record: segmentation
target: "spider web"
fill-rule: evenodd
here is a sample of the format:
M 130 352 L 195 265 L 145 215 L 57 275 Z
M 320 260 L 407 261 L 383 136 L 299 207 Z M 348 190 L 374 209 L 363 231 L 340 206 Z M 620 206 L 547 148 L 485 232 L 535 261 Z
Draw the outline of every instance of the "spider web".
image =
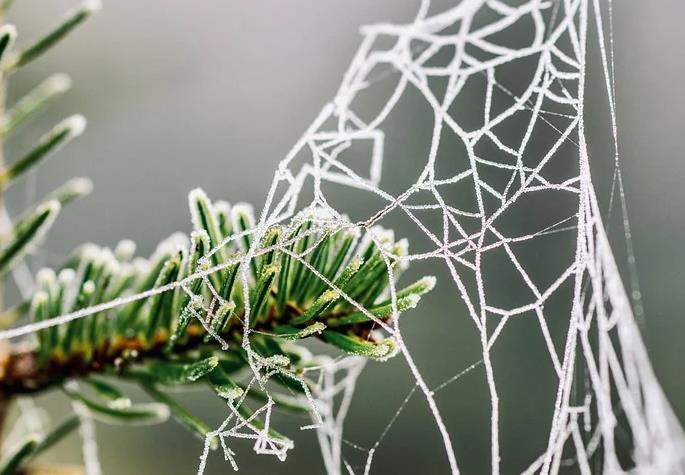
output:
M 365 313 L 395 340 L 399 354 L 404 358 L 416 383 L 370 450 L 344 439 L 342 429 L 363 361 L 357 358 L 323 359 L 308 371 L 318 374 L 318 388 L 307 397 L 312 406 L 313 425 L 303 428 L 316 429 L 327 473 L 356 473 L 342 452 L 349 449 L 365 453 L 364 474 L 371 472 L 376 451 L 412 396 L 423 396 L 442 438 L 451 473 L 460 472 L 460 459 L 435 399 L 436 393 L 475 367 L 483 367 L 490 401 L 490 461 L 492 474 L 501 472 L 501 412 L 497 370 L 492 354 L 514 321 L 532 318 L 547 348 L 547 359 L 538 363 L 552 370 L 556 388 L 547 439 L 524 473 L 557 473 L 571 467 L 579 473 L 685 473 L 685 438 L 653 372 L 604 227 L 591 174 L 585 115 L 589 46 L 598 46 L 608 102 L 615 150 L 615 180 L 625 213 L 619 162 L 614 90 L 612 22 L 605 22 L 599 0 L 528 1 L 516 7 L 499 0 L 466 0 L 439 14 L 429 14 L 431 3 L 425 0 L 411 24 L 378 24 L 363 28 L 364 39 L 334 96 L 279 164 L 256 227 L 251 231 L 257 244 L 271 225 L 287 221 L 299 208 L 318 209 L 321 226 L 364 229 L 372 239 L 380 240 L 379 225 L 398 213 L 425 236 L 427 248 L 401 257 L 405 261 L 430 261 L 443 263 L 478 335 L 482 356 L 478 363 L 455 361 L 454 368 L 467 368 L 435 388 L 427 383 L 403 339 L 398 317 L 388 324 Z M 432 114 L 430 144 L 416 179 L 399 192 L 386 189 L 380 178 L 392 168 L 392 157 L 384 155 L 387 119 L 409 93 L 418 94 Z M 219 438 L 227 458 L 237 469 L 229 438 L 254 439 L 256 451 L 284 459 L 290 447 L 269 435 L 272 397 L 254 413 L 266 421 L 263 428 L 238 413 L 239 399 L 228 401 L 229 416 L 210 436 Z M 42 322 L 0 332 L 0 339 L 17 337 L 188 284 L 217 270 L 212 269 L 191 275 L 179 283 L 130 296 Z M 383 204 L 353 222 L 329 201 L 331 184 L 376 199 Z M 278 373 L 290 378 L 285 362 L 262 358 L 249 348 L 249 338 L 243 339 L 255 375 L 251 383 L 263 387 L 269 376 Z M 530 264 L 529 249 L 547 245 L 545 240 L 564 235 L 568 253 L 558 253 L 543 266 Z M 375 83 L 391 78 L 393 91 L 379 103 L 369 98 Z M 360 145 L 369 150 L 363 172 L 349 162 L 347 152 Z M 492 275 L 505 271 L 516 298 L 502 298 Z M 242 278 L 247 290 L 249 260 L 263 252 L 256 245 L 243 257 Z M 642 316 L 636 277 L 631 266 L 632 297 L 638 318 Z M 528 75 L 521 89 L 508 84 L 511 73 Z M 477 122 L 461 113 L 475 102 L 481 114 Z M 547 203 L 565 203 L 559 215 L 547 212 Z M 246 292 L 245 335 L 249 334 L 249 296 Z M 204 472 L 210 441 L 209 436 L 198 472 Z M 596 41 L 588 37 L 591 17 L 597 31 Z M 462 153 L 442 153 L 457 143 Z M 517 31 L 518 43 L 510 42 L 509 31 Z M 618 446 L 619 430 L 628 447 Z M 391 297 L 396 308 L 395 288 L 391 286 Z M 523 220 L 531 229 L 521 234 Z M 608 48 L 604 23 L 609 24 Z M 303 255 L 293 257 L 307 265 Z
M 653 373 L 602 222 L 598 201 L 591 177 L 584 112 L 587 71 L 588 17 L 594 13 L 616 148 L 617 140 L 612 53 L 607 53 L 601 8 L 598 0 L 531 1 L 515 7 L 499 1 L 466 0 L 442 13 L 428 17 L 429 2 L 424 2 L 414 22 L 406 25 L 381 24 L 365 27 L 363 41 L 336 94 L 279 166 L 261 218 L 262 226 L 294 212 L 305 180 L 313 179 L 314 204 L 337 214 L 326 198 L 325 182 L 332 182 L 378 195 L 387 205 L 356 224 L 366 227 L 382 222 L 385 216 L 399 209 L 434 243 L 430 251 L 406 256 L 406 260 L 435 259 L 444 262 L 480 336 L 482 356 L 491 403 L 491 472 L 500 472 L 500 412 L 496 373 L 490 354 L 510 322 L 521 317 L 537 319 L 558 384 L 547 445 L 525 472 L 557 473 L 563 465 L 574 464 L 581 473 L 592 472 L 591 459 L 598 453 L 604 473 L 618 473 L 631 468 L 637 473 L 684 473 L 684 435 Z M 431 145 L 418 180 L 398 195 L 382 189 L 381 171 L 392 166 L 383 155 L 385 121 L 409 89 L 417 90 L 434 115 Z M 517 252 L 522 243 L 533 243 L 559 231 L 575 233 L 575 248 L 554 278 L 545 281 L 528 272 Z M 526 205 L 526 196 L 544 196 L 545 200 L 573 199 L 574 209 L 567 217 L 529 234 L 513 236 L 507 232 L 507 215 Z M 485 261 L 497 251 L 504 251 L 511 269 L 530 297 L 519 305 L 501 306 L 488 288 Z M 407 348 L 396 319 L 391 331 L 439 427 L 452 473 L 459 473 L 459 463 L 435 400 Z M 372 114 L 364 112 L 364 91 L 372 85 L 379 66 L 388 66 L 400 75 L 388 100 Z M 550 332 L 545 304 L 567 286 L 571 289 L 564 344 L 556 344 Z M 482 121 L 478 126 L 463 124 L 453 112 L 473 79 L 485 84 L 481 99 Z M 535 64 L 526 89 L 513 94 L 506 86 L 504 67 L 528 60 Z M 372 142 L 367 174 L 359 174 L 346 164 L 343 151 L 358 142 Z M 459 140 L 465 152 L 449 176 L 439 176 L 440 149 L 446 140 Z M 523 25 L 530 33 L 528 43 L 516 47 L 497 41 L 498 33 Z M 574 147 L 574 171 L 564 176 L 554 162 L 568 157 L 562 151 L 570 142 Z M 627 461 L 615 446 L 618 428 L 628 432 L 632 445 Z M 463 185 L 471 190 L 473 201 L 450 201 L 449 187 Z M 532 147 L 542 126 L 556 138 L 541 151 Z M 497 130 L 512 122 L 525 125 L 518 137 L 503 137 Z M 436 209 L 441 215 L 441 225 L 433 228 L 422 215 Z M 291 167 L 300 154 L 309 154 L 312 160 L 295 173 Z M 577 373 L 585 374 L 586 386 L 578 391 Z M 506 108 L 495 95 L 503 93 L 509 98 Z M 487 11 L 488 22 L 479 24 L 478 18 Z M 277 191 L 283 183 L 287 189 L 279 198 Z M 618 182 L 621 186 L 617 151 L 616 164 Z M 364 472 L 369 473 L 372 450 Z

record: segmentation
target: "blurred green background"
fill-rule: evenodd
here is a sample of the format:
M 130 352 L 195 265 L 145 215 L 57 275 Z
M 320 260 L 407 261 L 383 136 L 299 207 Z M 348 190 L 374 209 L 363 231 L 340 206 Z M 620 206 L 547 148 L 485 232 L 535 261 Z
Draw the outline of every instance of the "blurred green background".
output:
M 66 98 L 7 146 L 10 160 L 31 145 L 37 136 L 60 118 L 79 111 L 89 119 L 87 133 L 11 191 L 8 201 L 15 212 L 72 176 L 90 176 L 96 184 L 93 195 L 64 211 L 34 265 L 58 264 L 70 250 L 86 240 L 112 246 L 124 236 L 136 240 L 140 254 L 150 254 L 158 241 L 177 230 L 190 230 L 186 194 L 199 185 L 213 198 L 262 204 L 275 167 L 326 102 L 332 98 L 361 38 L 359 26 L 379 21 L 409 21 L 416 12 L 418 0 L 286 0 L 251 2 L 156 0 L 105 1 L 104 10 L 43 59 L 13 77 L 9 91 L 10 103 L 53 72 L 67 72 L 75 84 Z M 621 155 L 636 257 L 646 314 L 645 338 L 655 370 L 679 418 L 685 419 L 685 382 L 681 347 L 685 329 L 682 307 L 685 228 L 685 167 L 681 145 L 685 105 L 681 87 L 685 66 L 681 2 L 665 0 L 658 2 L 619 2 L 614 5 L 617 101 Z M 502 398 L 503 473 L 517 473 L 539 453 L 546 438 L 550 415 L 551 372 L 535 372 L 547 355 L 533 320 L 509 327 L 494 356 Z M 404 337 L 429 384 L 435 386 L 480 358 L 480 343 L 442 265 L 424 263 L 414 266 L 411 274 L 434 273 L 441 279 L 433 296 L 403 320 Z M 131 429 L 98 424 L 99 450 L 105 473 L 195 473 L 202 444 L 172 422 L 161 426 Z M 481 367 L 436 395 L 465 474 L 489 472 L 488 396 Z M 444 473 L 448 469 L 438 433 L 421 396 L 414 396 L 377 451 L 372 473 Z M 370 363 L 361 378 L 346 427 L 348 441 L 370 448 L 414 384 L 404 361 L 398 357 L 389 363 Z M 431 124 L 428 112 L 416 97 L 409 97 L 389 122 L 383 185 L 389 189 L 401 188 L 424 157 Z M 608 202 L 613 161 L 606 96 L 595 53 L 591 59 L 588 131 L 596 186 L 604 205 Z M 299 432 L 300 419 L 280 415 L 280 429 L 295 439 L 296 447 L 285 463 L 253 455 L 248 443 L 234 445 L 242 473 L 324 473 L 313 432 Z M 8 20 L 18 26 L 20 46 L 47 29 L 75 1 L 18 0 Z M 180 397 L 211 423 L 218 424 L 227 410 L 209 394 L 191 393 Z M 54 449 L 45 459 L 76 464 L 81 453 L 77 438 Z M 626 254 L 619 212 L 608 225 L 620 266 L 625 270 Z M 527 253 L 528 265 L 538 267 L 570 243 L 561 239 L 546 249 Z M 340 195 L 343 211 L 368 217 L 369 203 L 360 197 Z M 231 471 L 218 452 L 211 456 L 207 474 Z M 59 396 L 41 398 L 55 417 L 68 407 Z M 397 221 L 397 233 L 421 241 L 420 232 Z M 345 448 L 353 467 L 365 463 L 365 455 Z M 529 219 L 556 214 L 555 203 Z M 513 75 L 504 80 L 511 88 L 526 78 Z M 434 5 L 436 12 L 450 3 L 442 0 Z M 507 293 L 506 281 L 493 284 Z M 474 110 L 482 105 L 474 98 Z

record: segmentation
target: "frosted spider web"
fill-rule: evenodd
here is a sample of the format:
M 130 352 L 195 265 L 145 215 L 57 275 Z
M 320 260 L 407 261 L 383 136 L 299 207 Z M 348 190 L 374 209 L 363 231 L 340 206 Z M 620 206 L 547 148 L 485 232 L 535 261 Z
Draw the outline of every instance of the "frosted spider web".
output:
M 530 1 L 514 7 L 498 0 L 466 0 L 440 14 L 429 14 L 430 2 L 424 0 L 413 22 L 404 25 L 379 24 L 363 28 L 364 39 L 334 96 L 279 165 L 254 233 L 257 243 L 268 227 L 292 218 L 311 187 L 313 196 L 306 206 L 320 211 L 322 227 L 363 228 L 373 239 L 387 216 L 398 212 L 423 233 L 431 249 L 400 257 L 406 261 L 428 260 L 444 264 L 479 336 L 482 358 L 479 362 L 454 362 L 455 369 L 483 366 L 490 401 L 490 459 L 492 474 L 501 472 L 501 413 L 497 368 L 491 355 L 512 322 L 524 318 L 536 321 L 549 355 L 545 364 L 553 371 L 557 389 L 547 439 L 524 473 L 557 473 L 571 466 L 581 473 L 685 473 L 685 437 L 653 373 L 629 297 L 622 282 L 602 221 L 599 204 L 591 176 L 585 113 L 589 46 L 599 49 L 613 133 L 617 182 L 620 189 L 611 28 L 607 45 L 605 13 L 599 0 Z M 454 449 L 448 427 L 433 396 L 463 372 L 437 387 L 430 387 L 404 341 L 397 317 L 389 323 L 375 320 L 393 338 L 415 381 L 415 385 L 371 450 L 344 439 L 342 427 L 363 361 L 356 358 L 322 359 L 317 368 L 319 386 L 311 395 L 313 425 L 304 428 L 316 429 L 327 473 L 371 473 L 375 451 L 413 394 L 422 394 L 440 433 L 451 473 L 459 473 L 460 453 Z M 392 157 L 384 156 L 386 120 L 409 90 L 418 93 L 433 115 L 430 146 L 417 179 L 399 194 L 384 189 L 381 177 L 392 168 Z M 234 410 L 241 401 L 229 401 L 230 414 L 211 436 L 219 438 L 227 459 L 237 468 L 228 440 L 234 437 L 255 440 L 255 451 L 284 458 L 291 447 L 280 443 L 268 434 L 273 399 L 255 412 L 267 423 L 260 429 Z M 517 252 L 520 247 L 560 233 L 573 234 L 572 249 L 557 259 L 545 280 L 531 270 Z M 508 213 L 523 212 L 535 218 L 541 204 L 526 205 L 529 196 L 543 196 L 545 201 L 571 200 L 572 212 L 551 224 L 541 219 L 535 221 L 536 229 L 524 234 L 507 233 Z M 370 194 L 385 203 L 366 217 L 352 222 L 328 201 L 326 187 L 329 183 Z M 181 283 L 130 296 L 50 320 L 1 332 L 1 339 L 19 336 L 188 284 L 218 269 L 187 276 Z M 499 251 L 523 290 L 516 294 L 525 301 L 503 306 L 487 283 L 494 271 L 483 263 Z M 374 112 L 365 111 L 364 93 L 378 80 L 379 65 L 396 80 L 391 94 Z M 484 86 L 479 101 L 482 117 L 478 125 L 462 120 L 455 109 L 473 80 Z M 249 339 L 244 339 L 255 375 L 251 384 L 263 385 L 267 374 L 286 374 L 283 361 L 263 359 L 249 349 Z M 526 87 L 513 93 L 507 85 L 506 67 L 520 64 L 533 64 Z M 347 164 L 344 152 L 357 143 L 371 144 L 365 174 Z M 497 36 L 513 28 L 528 32 L 525 44 L 508 45 Z M 364 451 L 367 461 L 361 469 L 352 467 L 343 454 L 345 448 Z M 439 153 L 450 139 L 463 145 L 463 155 L 445 157 Z M 566 301 L 568 311 L 551 313 L 545 305 L 556 298 Z M 553 337 L 549 321 L 566 323 L 561 343 Z M 471 200 L 453 200 L 449 190 L 456 186 L 468 191 Z M 616 442 L 619 429 L 630 440 L 628 453 L 622 453 Z M 454 172 L 445 177 L 438 171 L 446 159 Z M 263 251 L 253 247 L 243 258 L 244 264 Z M 198 472 L 204 472 L 209 446 L 209 437 Z M 518 134 L 500 132 L 513 123 L 521 129 Z M 588 36 L 591 18 L 597 31 L 596 41 Z M 426 216 L 436 212 L 440 218 L 437 228 Z M 250 333 L 248 308 L 244 332 Z M 641 318 L 638 295 L 634 311 Z M 551 141 L 540 140 L 541 129 Z M 247 283 L 246 264 L 241 278 Z
M 465 1 L 444 13 L 426 17 L 429 5 L 426 1 L 414 22 L 407 25 L 382 24 L 364 28 L 365 37 L 337 93 L 279 167 L 261 222 L 266 222 L 287 207 L 291 213 L 304 179 L 313 176 L 315 204 L 328 207 L 321 184 L 327 180 L 374 193 L 386 200 L 388 205 L 361 224 L 367 226 L 377 223 L 394 210 L 400 209 L 434 242 L 435 250 L 405 259 L 440 259 L 445 263 L 481 337 L 483 360 L 491 401 L 491 472 L 500 472 L 499 422 L 500 414 L 495 369 L 489 355 L 508 322 L 521 317 L 537 319 L 549 351 L 549 360 L 559 381 L 547 446 L 525 472 L 557 473 L 562 463 L 571 456 L 581 473 L 591 473 L 589 458 L 601 447 L 604 472 L 623 472 L 615 444 L 618 417 L 632 438 L 632 469 L 637 473 L 682 473 L 685 469 L 683 435 L 653 373 L 607 238 L 591 178 L 585 131 L 584 108 L 589 14 L 595 15 L 614 132 L 617 140 L 612 73 L 605 44 L 602 15 L 599 1 L 528 2 L 515 8 L 498 1 Z M 418 90 L 434 114 L 431 148 L 419 180 L 400 195 L 392 195 L 379 187 L 383 161 L 383 123 L 409 87 Z M 545 193 L 549 200 L 566 193 L 577 197 L 577 207 L 572 217 L 524 236 L 505 236 L 499 229 L 498 220 L 529 193 Z M 569 225 L 576 234 L 575 252 L 554 280 L 544 283 L 536 282 L 518 260 L 513 246 L 558 230 Z M 496 307 L 484 283 L 485 276 L 481 263 L 487 254 L 502 248 L 531 295 L 529 302 L 510 308 Z M 389 65 L 401 75 L 389 100 L 368 120 L 356 112 L 357 97 L 369 85 L 377 65 Z M 524 92 L 511 96 L 510 106 L 495 113 L 492 108 L 494 90 L 508 92 L 497 73 L 503 65 L 535 57 L 535 73 Z M 450 108 L 472 76 L 486 81 L 482 126 L 468 129 L 450 114 Z M 545 304 L 562 285 L 571 282 L 573 291 L 565 344 L 556 348 L 548 329 Z M 397 322 L 391 331 L 431 409 L 443 438 L 452 473 L 458 473 L 458 460 L 432 394 L 406 348 Z M 450 177 L 437 178 L 435 169 L 444 129 L 449 130 L 466 148 L 463 170 Z M 359 176 L 337 156 L 354 141 L 372 141 L 369 176 Z M 545 174 L 561 148 L 569 140 L 577 145 L 577 173 L 559 180 Z M 498 33 L 527 20 L 534 38 L 524 47 L 512 48 L 490 39 Z M 442 197 L 444 187 L 469 181 L 477 207 L 466 211 Z M 556 131 L 557 138 L 544 154 L 527 154 L 533 131 L 543 121 Z M 499 125 L 512 120 L 526 123 L 525 132 L 515 141 L 501 139 L 496 132 Z M 442 232 L 433 232 L 418 216 L 419 209 L 439 209 L 442 214 Z M 590 378 L 583 398 L 572 397 L 575 366 L 582 365 Z M 314 160 L 294 176 L 289 168 L 290 161 L 307 150 Z M 441 50 L 452 47 L 455 53 L 445 65 L 427 65 Z M 496 18 L 484 25 L 472 29 L 475 17 L 487 9 Z M 290 186 L 283 199 L 271 207 L 275 190 L 282 181 Z M 444 93 L 437 92 L 430 80 L 437 77 L 447 79 Z M 483 141 L 495 146 L 495 152 L 483 157 L 478 151 Z M 475 275 L 476 292 L 468 290 L 463 273 Z M 492 169 L 504 172 L 507 180 L 489 181 Z M 375 47 L 380 37 L 395 42 L 390 48 Z M 413 196 L 432 197 L 431 203 L 412 204 Z M 593 436 L 585 443 L 580 432 L 590 432 Z

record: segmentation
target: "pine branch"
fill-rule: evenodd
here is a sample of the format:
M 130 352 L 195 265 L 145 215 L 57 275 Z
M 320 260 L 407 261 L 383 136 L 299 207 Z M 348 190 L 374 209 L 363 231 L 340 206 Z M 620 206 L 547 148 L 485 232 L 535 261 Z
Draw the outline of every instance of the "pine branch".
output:
M 235 399 L 241 395 L 240 373 L 256 361 L 264 373 L 273 372 L 272 379 L 297 395 L 313 385 L 302 374 L 309 361 L 299 357 L 295 343 L 310 337 L 319 339 L 346 353 L 383 361 L 394 353 L 394 341 L 379 328 L 393 317 L 393 306 L 399 312 L 415 307 L 423 294 L 432 289 L 435 279 L 426 277 L 397 292 L 394 306 L 389 291 L 389 270 L 393 271 L 393 284 L 403 269 L 399 259 L 408 252 L 406 240 L 395 241 L 392 232 L 375 229 L 380 238 L 374 241 L 369 233 L 361 240 L 356 230 L 330 228 L 314 211 L 300 214 L 286 227 L 275 226 L 267 229 L 255 246 L 256 231 L 246 227 L 255 220 L 247 205 L 214 204 L 198 189 L 189 195 L 194 228 L 189 241 L 178 234 L 163 242 L 149 259 L 132 258 L 132 243 L 124 242 L 115 252 L 89 244 L 76 251 L 58 272 L 45 269 L 38 274 L 39 288 L 27 310 L 34 321 L 42 321 L 125 296 L 153 290 L 151 297 L 37 332 L 36 345 L 13 350 L 0 368 L 0 392 L 6 396 L 29 394 L 59 387 L 68 381 L 100 375 L 137 382 L 147 392 L 170 409 L 173 416 L 201 437 L 209 429 L 159 388 L 204 383 L 223 399 Z M 109 405 L 91 403 L 88 408 L 109 420 L 116 416 Z M 276 404 L 288 409 L 302 408 L 302 404 L 275 393 Z M 266 396 L 257 389 L 246 395 L 259 400 Z M 67 394 L 80 400 L 87 396 L 71 389 Z M 127 411 L 120 418 L 131 418 Z

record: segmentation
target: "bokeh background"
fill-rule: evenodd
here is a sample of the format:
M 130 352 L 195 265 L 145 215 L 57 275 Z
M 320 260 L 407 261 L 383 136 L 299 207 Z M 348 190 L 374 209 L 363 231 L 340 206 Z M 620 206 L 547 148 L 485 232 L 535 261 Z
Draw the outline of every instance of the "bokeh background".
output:
M 416 12 L 418 0 L 286 0 L 251 2 L 156 0 L 121 0 L 105 2 L 104 10 L 44 58 L 14 76 L 9 91 L 10 103 L 53 72 L 67 72 L 75 83 L 69 95 L 7 145 L 10 160 L 31 146 L 36 137 L 60 118 L 79 111 L 89 119 L 88 132 L 10 192 L 9 203 L 15 212 L 72 176 L 90 176 L 96 185 L 92 196 L 66 209 L 55 226 L 35 264 L 55 264 L 84 240 L 113 246 L 122 237 L 136 240 L 140 254 L 150 254 L 158 241 L 177 230 L 190 230 L 186 194 L 201 185 L 211 197 L 262 205 L 275 166 L 335 91 L 360 41 L 359 26 L 379 21 L 409 21 Z M 684 7 L 675 0 L 614 3 L 614 20 L 617 103 L 621 157 L 636 261 L 646 315 L 644 335 L 656 372 L 678 416 L 685 421 L 685 383 L 682 348 L 685 320 L 682 314 L 685 256 L 685 168 L 682 144 L 685 109 L 682 86 L 685 69 L 685 33 L 680 24 Z M 546 353 L 529 335 L 534 327 L 515 326 L 501 346 L 499 382 L 508 398 L 503 401 L 503 472 L 516 473 L 536 455 L 547 429 L 551 408 L 542 406 L 532 370 Z M 418 265 L 415 274 L 425 270 L 443 277 L 433 297 L 405 319 L 404 336 L 429 384 L 436 385 L 478 359 L 480 349 L 471 323 L 455 298 L 454 289 L 441 269 Z M 99 450 L 105 473 L 195 473 L 202 444 L 173 423 L 150 428 L 129 428 L 98 425 Z M 488 405 L 482 369 L 476 369 L 437 396 L 465 473 L 486 473 L 489 469 Z M 372 473 L 443 473 L 447 467 L 439 437 L 423 399 L 414 396 L 378 450 Z M 347 439 L 370 448 L 414 382 L 400 358 L 385 364 L 370 364 L 362 376 L 347 425 Z M 282 429 L 296 439 L 296 448 L 285 463 L 252 454 L 249 444 L 235 445 L 242 473 L 323 473 L 314 433 L 296 431 L 302 420 L 282 416 Z M 424 110 L 410 101 L 402 107 L 410 113 L 390 122 L 388 135 L 394 139 L 382 180 L 390 188 L 423 152 L 430 123 Z M 608 203 L 612 166 L 606 96 L 595 55 L 588 104 L 590 144 L 598 195 Z M 18 0 L 8 19 L 18 26 L 20 45 L 41 34 L 75 1 Z M 190 393 L 181 399 L 209 421 L 219 422 L 226 410 L 210 395 Z M 80 447 L 75 437 L 47 455 L 45 460 L 78 464 Z M 608 222 L 619 263 L 625 271 L 627 262 L 620 212 Z M 68 406 L 58 395 L 40 399 L 56 417 Z M 218 453 L 211 457 L 207 473 L 225 473 L 231 470 Z M 367 211 L 363 202 L 352 199 L 344 205 L 350 213 Z M 349 450 L 350 462 L 363 465 L 365 455 Z M 399 235 L 416 236 L 416 229 L 397 229 Z M 438 11 L 452 2 L 440 0 L 434 7 Z

